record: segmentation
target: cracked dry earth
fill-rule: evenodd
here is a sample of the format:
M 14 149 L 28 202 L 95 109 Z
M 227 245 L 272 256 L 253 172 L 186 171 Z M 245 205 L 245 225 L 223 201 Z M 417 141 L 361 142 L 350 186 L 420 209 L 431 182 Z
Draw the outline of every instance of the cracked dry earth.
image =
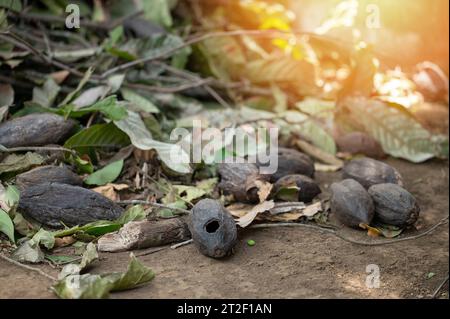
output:
M 360 246 L 343 241 L 329 234 L 322 233 L 312 229 L 296 228 L 276 228 L 241 231 L 235 255 L 225 260 L 213 260 L 198 253 L 193 245 L 185 246 L 175 250 L 167 249 L 139 258 L 156 272 L 156 277 L 150 284 L 133 290 L 112 294 L 111 298 L 429 298 L 449 272 L 449 225 L 443 225 L 429 235 L 419 239 L 390 245 L 372 247 Z M 449 213 L 449 161 L 433 161 L 418 165 L 399 160 L 390 159 L 386 161 L 397 168 L 405 179 L 406 188 L 415 195 L 422 209 L 416 230 L 407 231 L 403 236 L 416 235 L 437 223 Z M 0 298 L 56 298 L 48 288 L 51 282 L 38 274 L 24 270 L 0 260 Z M 103 254 L 91 271 L 96 272 L 121 271 L 126 268 L 129 253 Z M 380 272 L 380 287 L 376 289 L 366 288 L 366 267 L 370 264 L 378 265 Z M 329 185 L 340 178 L 340 173 L 318 173 L 317 177 L 326 195 Z M 346 235 L 359 240 L 370 240 L 363 231 L 343 229 Z M 59 271 L 47 265 L 40 265 L 41 269 L 56 276 Z M 438 298 L 448 298 L 448 283 L 441 290 Z M 250 248 L 245 242 L 252 238 L 257 244 Z

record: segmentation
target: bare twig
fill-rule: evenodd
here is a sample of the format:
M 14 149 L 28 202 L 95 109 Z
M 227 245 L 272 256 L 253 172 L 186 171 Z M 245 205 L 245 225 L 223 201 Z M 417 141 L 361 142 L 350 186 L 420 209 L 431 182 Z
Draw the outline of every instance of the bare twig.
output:
M 294 32 L 296 33 L 274 30 L 237 30 L 235 31 L 224 31 L 212 32 L 196 36 L 184 42 L 184 43 L 156 55 L 143 58 L 120 65 L 109 70 L 103 73 L 102 78 L 106 78 L 115 73 L 131 68 L 135 66 L 164 58 L 184 48 L 203 41 L 213 38 L 218 37 L 241 36 L 245 35 L 257 37 L 268 37 L 291 36 L 294 34 L 317 36 L 319 35 L 302 32 Z
M 445 278 L 435 291 L 432 296 L 432 299 L 436 299 L 438 296 L 440 292 L 444 286 L 449 280 L 449 275 L 447 274 L 446 278 Z
M 204 86 L 206 84 L 212 82 L 212 80 L 210 79 L 200 79 L 199 81 L 190 83 L 182 84 L 178 86 L 171 87 L 151 86 L 142 84 L 132 83 L 127 83 L 122 86 L 135 89 L 140 89 L 153 92 L 164 93 L 175 93 L 184 91 L 192 88 Z
M 46 273 L 40 269 L 23 264 L 10 258 L 5 256 L 2 254 L 0 254 L 0 258 L 1 258 L 7 262 L 8 262 L 14 265 L 22 268 L 28 270 L 36 272 L 45 277 L 53 281 L 55 281 L 58 279 Z
M 183 246 L 188 245 L 192 243 L 193 243 L 193 239 L 191 239 L 189 240 L 175 244 L 171 246 L 171 249 L 176 249 Z
M 171 207 L 167 205 L 161 204 L 143 200 L 129 200 L 127 201 L 122 201 L 116 202 L 117 204 L 122 205 L 145 205 L 152 206 L 158 208 L 171 209 L 169 210 L 177 211 L 184 214 L 188 214 L 191 212 L 190 211 L 185 209 L 179 208 Z
M 166 249 L 170 247 L 168 246 L 165 246 L 161 247 L 153 248 L 149 250 L 142 253 L 136 255 L 136 257 L 140 257 L 149 255 Z
M 368 242 L 358 241 L 347 237 L 340 234 L 333 229 L 325 228 L 319 226 L 307 224 L 293 223 L 285 223 L 263 224 L 256 224 L 249 227 L 248 228 L 256 229 L 261 228 L 287 227 L 301 227 L 314 229 L 332 234 L 337 237 L 341 239 L 350 243 L 359 245 L 368 246 L 378 246 L 391 244 L 395 244 L 401 242 L 418 239 L 428 235 L 432 232 L 439 227 L 448 223 L 449 215 L 426 231 L 420 234 L 413 236 L 390 240 L 385 240 L 372 242 Z

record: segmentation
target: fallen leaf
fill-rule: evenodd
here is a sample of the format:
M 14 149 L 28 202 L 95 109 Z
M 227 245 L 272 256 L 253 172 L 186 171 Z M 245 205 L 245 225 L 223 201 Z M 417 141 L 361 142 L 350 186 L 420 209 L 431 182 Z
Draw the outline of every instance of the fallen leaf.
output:
M 64 236 L 66 237 L 59 238 L 55 238 L 55 242 L 54 247 L 63 247 L 71 245 L 77 241 L 73 236 Z
M 118 178 L 122 170 L 124 164 L 124 160 L 120 160 L 106 166 L 90 175 L 84 182 L 85 184 L 90 185 L 104 185 L 112 182 Z
M 57 296 L 64 299 L 92 299 L 107 298 L 110 292 L 130 289 L 151 281 L 155 275 L 151 269 L 139 262 L 133 254 L 129 254 L 131 259 L 128 265 L 127 271 L 123 273 L 121 272 L 98 275 L 89 274 L 81 275 L 70 275 L 59 280 L 52 288 Z
M 70 72 L 66 70 L 62 70 L 62 71 L 55 72 L 50 74 L 51 78 L 58 84 L 60 84 L 65 81 L 65 80 L 70 74 Z
M 12 253 L 11 257 L 15 260 L 20 262 L 31 263 L 39 263 L 43 261 L 44 259 L 44 254 L 41 250 L 38 244 L 29 240 L 27 240 L 18 248 Z
M 41 164 L 44 162 L 44 158 L 40 154 L 34 153 L 29 152 L 23 155 L 11 154 L 6 157 L 0 164 L 0 175 L 6 173 L 13 173 L 20 172 Z
M 58 279 L 61 280 L 67 277 L 74 275 L 78 275 L 86 268 L 98 259 L 98 253 L 96 247 L 96 245 L 90 242 L 87 246 L 82 258 L 81 262 L 78 264 L 69 264 L 65 266 L 63 268 L 58 276 Z
M 260 203 L 263 203 L 268 198 L 271 193 L 273 186 L 274 185 L 266 181 L 257 180 L 254 182 L 258 190 L 258 195 Z
M 245 215 L 239 218 L 237 222 L 240 227 L 244 228 L 251 224 L 254 220 L 258 214 L 262 213 L 269 210 L 275 206 L 275 204 L 272 200 L 270 201 L 266 201 L 259 204 L 255 206 Z
M 119 194 L 116 192 L 129 188 L 129 186 L 125 184 L 115 184 L 109 183 L 105 185 L 97 187 L 93 189 L 92 190 L 98 193 L 99 193 L 113 201 L 119 201 L 120 199 Z
M 14 225 L 11 219 L 7 213 L 2 209 L 0 209 L 0 233 L 3 233 L 7 235 L 11 242 L 15 243 L 14 232 Z

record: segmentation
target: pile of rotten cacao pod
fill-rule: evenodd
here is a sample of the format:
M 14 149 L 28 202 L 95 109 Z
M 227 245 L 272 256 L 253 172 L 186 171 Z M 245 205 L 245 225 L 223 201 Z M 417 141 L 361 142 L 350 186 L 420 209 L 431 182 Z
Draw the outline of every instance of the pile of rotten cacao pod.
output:
M 84 188 L 82 179 L 67 166 L 57 166 L 51 164 L 60 161 L 64 154 L 60 151 L 51 152 L 47 151 L 37 152 L 46 160 L 41 164 L 47 164 L 15 176 L 15 182 L 21 193 L 18 209 L 25 217 L 51 228 L 60 228 L 62 224 L 71 227 L 101 220 L 116 220 L 124 213 L 124 209 L 109 199 L 94 191 Z M 403 188 L 402 178 L 396 169 L 382 162 L 368 158 L 360 158 L 349 161 L 343 168 L 343 181 L 331 185 L 331 197 L 330 204 L 331 212 L 346 226 L 357 228 L 364 228 L 375 222 L 405 228 L 414 224 L 417 220 L 420 209 L 413 195 Z M 238 228 L 232 214 L 224 207 L 223 202 L 217 199 L 202 199 L 194 206 L 188 215 L 174 220 L 148 221 L 133 222 L 114 233 L 107 234 L 98 241 L 99 249 L 105 251 L 117 251 L 158 246 L 191 238 L 201 253 L 214 258 L 221 258 L 231 254 L 237 241 Z M 310 203 L 323 191 L 314 180 L 315 170 L 314 162 L 306 155 L 296 150 L 287 148 L 278 148 L 278 168 L 274 174 L 262 174 L 263 163 L 249 163 L 244 160 L 218 164 L 218 172 L 220 179 L 218 186 L 221 195 L 232 197 L 232 201 L 256 206 L 268 200 L 279 202 L 295 200 L 299 203 Z M 0 144 L 12 149 L 26 145 L 31 146 L 52 145 L 63 141 L 75 127 L 73 122 L 53 114 L 34 114 L 6 122 L 0 125 Z M 132 240 L 129 234 L 137 234 Z M 125 238 L 127 243 L 118 243 Z M 290 188 L 289 194 L 283 191 Z
M 385 163 L 369 158 L 359 158 L 349 161 L 343 168 L 342 181 L 331 185 L 331 194 L 330 207 L 331 211 L 341 223 L 349 227 L 361 229 L 367 229 L 374 223 L 401 228 L 407 228 L 411 226 L 417 221 L 420 210 L 419 206 L 413 195 L 403 188 L 403 182 L 400 174 L 396 169 Z M 262 181 L 274 183 L 271 193 L 268 197 L 281 201 L 285 199 L 280 189 L 292 185 L 297 185 L 297 201 L 308 203 L 321 193 L 319 185 L 313 180 L 314 174 L 314 165 L 309 157 L 295 150 L 281 148 L 279 154 L 279 169 L 273 175 L 260 175 L 258 164 L 221 164 L 219 171 L 221 178 L 220 188 L 224 194 L 231 194 L 237 201 L 256 204 L 260 200 L 256 181 Z M 205 200 L 196 205 L 193 211 L 190 227 L 194 241 L 201 252 L 211 257 L 222 257 L 230 253 L 237 237 L 236 228 L 231 216 L 218 201 Z
M 336 214 L 339 220 L 344 224 L 350 227 L 362 227 L 369 226 L 374 220 L 383 224 L 404 228 L 411 226 L 417 221 L 420 210 L 418 203 L 413 195 L 403 188 L 403 181 L 401 176 L 397 170 L 390 166 L 382 162 L 367 158 L 351 160 L 343 169 L 343 176 L 344 180 L 331 186 L 332 193 L 331 204 L 331 211 Z

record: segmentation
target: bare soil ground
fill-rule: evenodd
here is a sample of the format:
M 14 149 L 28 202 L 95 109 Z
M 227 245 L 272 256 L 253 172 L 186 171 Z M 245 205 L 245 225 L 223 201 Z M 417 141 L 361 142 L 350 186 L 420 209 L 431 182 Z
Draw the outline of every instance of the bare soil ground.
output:
M 428 236 L 415 240 L 389 245 L 372 247 L 360 246 L 343 241 L 332 235 L 304 228 L 275 228 L 241 232 L 235 255 L 225 260 L 213 260 L 198 253 L 192 244 L 175 250 L 168 249 L 139 258 L 156 272 L 156 277 L 149 285 L 125 292 L 112 294 L 112 298 L 429 298 L 448 274 L 449 268 L 449 225 L 443 225 Z M 418 235 L 449 214 L 449 165 L 447 161 L 434 161 L 418 165 L 391 159 L 387 162 L 396 167 L 404 177 L 406 186 L 417 198 L 423 210 L 416 230 L 410 230 L 401 236 Z M 55 298 L 48 288 L 51 283 L 44 277 L 11 265 L 0 259 L 0 298 Z M 104 253 L 92 272 L 120 271 L 125 269 L 128 261 L 128 253 L 108 254 Z M 366 287 L 366 267 L 371 263 L 380 267 L 380 288 L 370 289 Z M 324 190 L 334 181 L 340 179 L 340 173 L 319 173 L 317 178 Z M 357 240 L 370 240 L 364 232 L 345 229 L 346 234 Z M 43 264 L 42 269 L 56 276 L 59 271 Z M 448 283 L 441 292 L 439 298 L 448 298 Z M 250 239 L 256 240 L 256 245 L 250 248 L 246 243 Z

